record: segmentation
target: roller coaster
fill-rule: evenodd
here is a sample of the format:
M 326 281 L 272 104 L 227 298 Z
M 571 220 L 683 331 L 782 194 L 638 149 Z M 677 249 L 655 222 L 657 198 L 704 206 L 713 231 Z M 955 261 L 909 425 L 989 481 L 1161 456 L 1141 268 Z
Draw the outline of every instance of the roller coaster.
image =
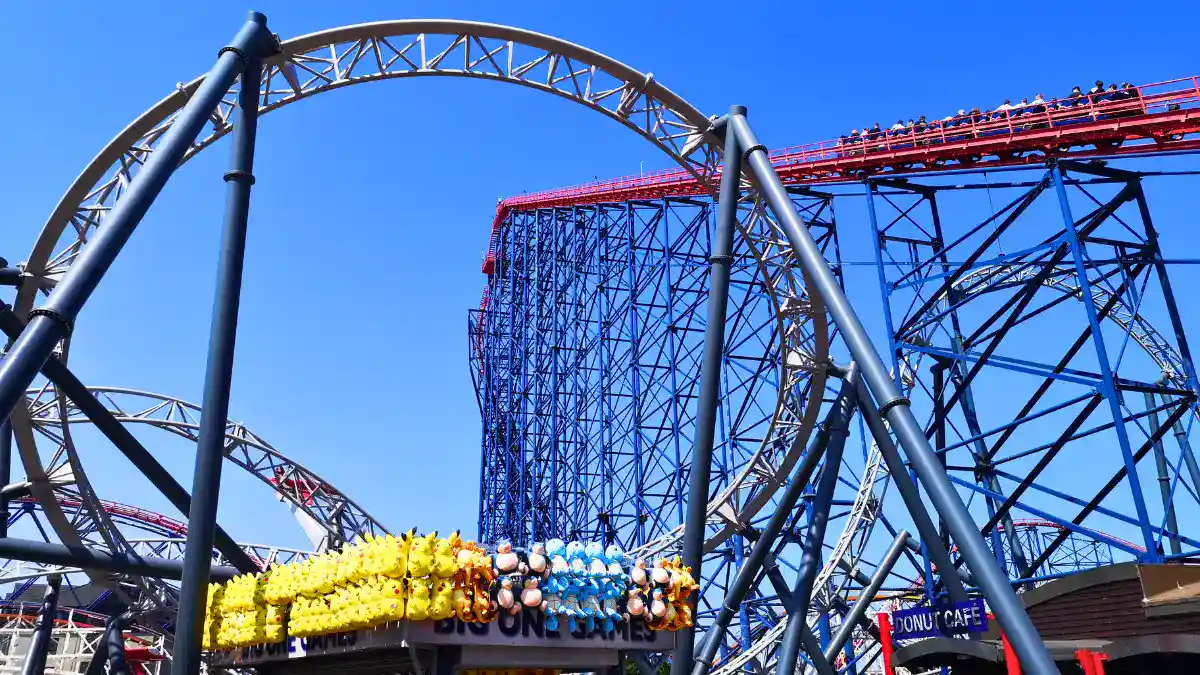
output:
M 789 670 L 869 673 L 883 652 L 880 633 L 864 614 L 983 594 L 1030 672 L 1052 672 L 1016 595 L 1063 577 L 1129 560 L 1150 564 L 1193 560 L 1200 546 L 1186 525 L 1200 505 L 1200 473 L 1189 440 L 1200 388 L 1169 272 L 1179 262 L 1165 255 L 1143 184 L 1194 176 L 1186 166 L 1200 146 L 1200 82 L 1194 77 L 1135 87 L 1136 97 L 946 120 L 916 133 L 869 135 L 767 151 L 738 110 L 708 117 L 646 73 L 567 41 L 510 27 L 450 20 L 407 20 L 348 26 L 281 41 L 266 36 L 265 19 L 253 17 L 211 71 L 170 93 L 110 140 L 67 190 L 23 264 L 0 271 L 17 296 L 0 321 L 12 342 L 0 364 L 0 398 L 26 478 L 4 477 L 10 527 L 24 521 L 65 551 L 53 557 L 12 537 L 0 541 L 0 582 L 16 584 L 15 599 L 48 574 L 101 587 L 181 672 L 196 672 L 198 647 L 189 636 L 210 566 L 252 571 L 388 530 L 350 497 L 240 423 L 226 420 L 233 327 L 217 312 L 204 406 L 134 389 L 84 386 L 66 366 L 74 317 L 175 167 L 229 135 L 240 149 L 261 115 L 348 85 L 434 75 L 507 82 L 574 101 L 619 123 L 663 151 L 679 168 L 501 199 L 491 220 L 481 304 L 468 312 L 466 355 L 480 410 L 482 430 L 478 538 L 526 546 L 555 537 L 615 543 L 642 556 L 683 554 L 700 572 L 696 643 L 682 639 L 671 662 L 677 673 Z M 224 460 L 252 475 L 290 509 L 313 546 L 311 552 L 231 541 L 215 524 L 215 489 Z M 188 523 L 98 496 L 71 429 L 93 424 L 186 515 Z M 190 497 L 126 429 L 141 425 L 196 443 L 197 475 Z M 845 277 L 856 268 L 875 271 L 886 341 L 877 356 L 846 296 Z M 873 260 L 843 259 L 838 213 L 867 219 Z M 248 204 L 252 172 L 244 155 L 226 176 L 234 203 Z M 222 262 L 222 303 L 236 297 L 237 247 Z M 105 554 L 105 570 L 93 558 L 62 564 L 82 548 Z M 64 658 L 43 667 L 75 673 L 80 661 Z M 181 571 L 182 586 L 146 569 Z M 104 631 L 71 618 L 64 630 Z

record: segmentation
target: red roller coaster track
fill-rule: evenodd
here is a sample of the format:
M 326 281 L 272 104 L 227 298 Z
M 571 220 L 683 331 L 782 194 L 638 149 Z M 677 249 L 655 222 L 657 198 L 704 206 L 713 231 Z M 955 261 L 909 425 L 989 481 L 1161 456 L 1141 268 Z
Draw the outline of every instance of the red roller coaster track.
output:
M 919 133 L 878 133 L 864 142 L 827 141 L 784 148 L 771 153 L 772 162 L 785 183 L 800 184 L 843 182 L 863 176 L 884 173 L 906 173 L 975 167 L 982 168 L 1042 163 L 1049 157 L 1113 156 L 1200 150 L 1200 139 L 1188 136 L 1200 132 L 1200 77 L 1191 77 L 1135 87 L 1138 96 L 1121 100 L 1093 101 L 1085 98 L 1072 105 L 1051 109 L 1045 105 L 989 115 L 976 115 L 935 122 Z M 616 178 L 504 199 L 497 208 L 483 270 L 489 276 L 494 268 L 498 229 L 513 209 L 543 208 L 700 194 L 704 190 L 694 177 L 683 169 L 671 169 L 634 176 Z M 481 309 L 487 305 L 486 294 Z
M 187 524 L 164 515 L 121 503 L 107 500 L 101 500 L 101 505 L 108 514 L 129 521 L 144 524 L 159 530 L 163 530 L 174 536 L 186 536 Z M 77 500 L 59 497 L 58 501 L 61 506 L 72 509 L 81 507 L 82 503 Z M 12 500 L 15 502 L 37 504 L 37 499 L 28 496 Z

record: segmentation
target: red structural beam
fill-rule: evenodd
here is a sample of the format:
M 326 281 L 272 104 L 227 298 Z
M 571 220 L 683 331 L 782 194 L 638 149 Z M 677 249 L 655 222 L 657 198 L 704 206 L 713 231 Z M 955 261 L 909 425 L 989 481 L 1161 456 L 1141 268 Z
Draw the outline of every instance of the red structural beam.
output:
M 1190 77 L 1131 88 L 1137 96 L 1117 100 L 1073 99 L 1074 105 L 1044 103 L 1006 111 L 933 121 L 921 132 L 882 133 L 783 148 L 771 153 L 773 165 L 786 184 L 813 184 L 839 182 L 882 173 L 905 173 L 976 167 L 980 168 L 1041 163 L 1048 157 L 1112 156 L 1170 151 L 1200 150 L 1200 139 L 1186 137 L 1200 132 L 1200 77 Z M 680 168 L 604 180 L 504 199 L 498 204 L 482 272 L 491 275 L 494 270 L 499 228 L 512 210 L 556 207 L 702 194 L 705 190 L 691 174 Z

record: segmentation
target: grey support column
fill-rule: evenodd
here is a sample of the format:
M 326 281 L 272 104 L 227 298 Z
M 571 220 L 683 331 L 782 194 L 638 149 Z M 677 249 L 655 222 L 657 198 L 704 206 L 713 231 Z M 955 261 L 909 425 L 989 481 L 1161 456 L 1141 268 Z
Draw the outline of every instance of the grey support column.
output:
M 1179 533 L 1176 513 L 1172 497 L 1171 481 L 1168 469 L 1168 464 L 1161 439 L 1154 441 L 1152 446 L 1161 498 L 1166 517 L 1165 528 L 1167 532 L 1168 544 L 1171 554 L 1176 555 L 1181 554 L 1181 544 L 1177 537 L 1173 536 Z M 1158 436 L 1160 421 L 1156 409 L 1156 395 L 1150 391 L 1145 391 L 1144 398 L 1149 415 L 1148 420 L 1152 437 Z
M 227 189 L 226 213 L 218 266 L 216 295 L 211 323 L 202 412 L 198 435 L 194 476 L 172 669 L 175 675 L 192 675 L 199 672 L 202 631 L 211 554 L 215 530 L 236 337 L 251 187 L 254 183 L 253 164 L 263 52 L 261 48 L 238 55 L 244 60 L 233 132 L 231 170 L 225 174 Z M 251 12 L 251 23 L 257 27 L 261 39 L 267 39 L 266 17 Z
M 750 553 L 743 562 L 734 581 L 730 586 L 718 616 L 706 632 L 692 671 L 692 675 L 705 675 L 711 668 L 729 625 L 736 614 L 745 596 L 759 576 L 777 540 L 793 513 L 794 509 L 826 451 L 830 438 L 830 428 L 837 425 L 836 416 L 849 414 L 853 409 L 857 378 L 847 378 L 840 391 L 834 405 L 821 425 L 811 446 L 802 457 L 770 519 L 757 538 Z M 786 601 L 786 583 L 781 582 L 784 592 L 779 595 Z
M 119 574 L 129 574 L 176 580 L 181 579 L 184 565 L 181 561 L 163 558 L 144 556 L 131 553 L 114 552 L 83 546 L 70 546 L 54 543 L 9 537 L 0 538 L 0 558 L 27 561 L 70 568 L 93 569 Z M 236 568 L 225 566 L 211 566 L 210 571 L 212 581 L 225 581 L 239 573 Z
M 11 481 L 12 441 L 13 440 L 11 423 L 6 413 L 0 423 L 0 487 L 9 485 Z M 8 496 L 0 496 L 0 538 L 8 537 L 9 506 L 10 502 Z
M 838 653 L 849 640 L 855 628 L 861 620 L 904 550 L 910 535 L 902 530 L 896 537 L 868 583 L 853 606 L 846 615 L 836 634 L 832 638 L 825 651 L 825 658 L 832 662 Z
M 1058 675 L 1058 669 L 998 563 L 992 556 L 960 496 L 954 489 L 904 397 L 889 376 L 888 371 L 837 281 L 791 201 L 771 162 L 765 147 L 758 142 L 743 115 L 729 116 L 728 127 L 746 150 L 746 162 L 771 208 L 814 292 L 823 299 L 855 361 L 862 370 L 864 380 L 879 404 L 880 412 L 889 422 L 939 514 L 942 518 L 1018 655 L 1024 668 L 1032 675 Z
M 715 231 L 711 246 L 709 295 L 707 301 L 707 322 L 705 332 L 705 351 L 701 369 L 695 435 L 691 463 L 688 498 L 682 549 L 684 564 L 691 568 L 693 575 L 698 582 L 702 580 L 703 541 L 705 537 L 711 466 L 720 388 L 733 240 L 737 219 L 737 205 L 740 194 L 741 162 L 741 147 L 733 133 L 725 136 L 724 165 L 720 187 Z M 671 675 L 689 675 L 693 666 L 695 626 L 677 631 L 671 671 Z M 731 106 L 730 115 L 745 115 L 745 107 Z M 698 603 L 698 593 L 692 595 L 691 603 Z
M 820 662 L 828 663 L 818 645 L 813 649 L 815 642 L 806 640 L 804 634 L 807 630 L 807 617 L 816 576 L 821 566 L 823 546 L 830 508 L 840 469 L 845 442 L 849 433 L 849 424 L 854 411 L 857 395 L 858 373 L 853 363 L 846 376 L 843 389 L 848 395 L 837 399 L 829 419 L 829 444 L 814 498 L 809 510 L 810 520 L 805 536 L 797 580 L 792 595 L 793 606 L 789 610 L 789 619 L 778 651 L 777 672 L 781 674 L 792 674 L 795 670 L 801 645 L 820 672 Z
M 940 535 L 927 511 L 917 488 L 904 466 L 903 461 L 871 396 L 865 385 L 860 382 L 858 403 L 864 419 L 878 447 L 895 486 L 912 518 L 929 557 L 941 576 L 951 600 L 959 602 L 969 599 L 963 583 L 947 549 L 943 545 Z
M 123 197 L 109 213 L 74 263 L 55 287 L 44 306 L 31 311 L 28 326 L 0 363 L 0 417 L 7 417 L 59 341 L 70 333 L 76 317 L 175 170 L 243 67 L 246 54 L 262 55 L 271 45 L 262 15 L 253 13 L 231 44 L 220 52 L 217 62 L 173 121 L 141 170 L 130 183 Z
M 59 593 L 62 577 L 57 574 L 47 575 L 47 588 L 34 630 L 22 671 L 22 675 L 42 675 L 45 669 L 55 621 Z
M 131 675 L 131 670 L 127 658 L 124 636 L 124 630 L 132 624 L 132 618 L 127 614 L 123 614 L 113 618 L 108 627 L 103 637 L 108 666 L 108 675 Z

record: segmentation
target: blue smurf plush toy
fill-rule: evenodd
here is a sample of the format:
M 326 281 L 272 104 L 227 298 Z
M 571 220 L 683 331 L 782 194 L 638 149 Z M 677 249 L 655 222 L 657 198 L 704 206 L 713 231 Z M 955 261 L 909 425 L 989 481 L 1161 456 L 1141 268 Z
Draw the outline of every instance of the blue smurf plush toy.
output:
M 602 584 L 603 580 L 607 573 L 607 563 L 602 546 L 599 542 L 589 542 L 585 548 L 585 560 L 587 564 L 587 573 L 590 578 L 599 582 Z
M 587 573 L 585 545 L 577 541 L 572 541 L 566 547 L 566 559 L 568 570 L 563 577 L 565 584 L 562 594 L 565 613 L 568 619 L 570 631 L 575 631 L 577 626 L 576 619 L 582 618 L 586 615 L 583 604 L 586 598 L 586 592 L 590 580 Z
M 605 555 L 608 565 L 603 580 L 603 586 L 601 594 L 602 602 L 602 614 L 605 619 L 605 631 L 613 631 L 615 622 L 624 621 L 624 617 L 618 609 L 620 605 L 620 600 L 625 593 L 629 584 L 630 577 L 624 570 L 629 561 L 628 557 L 619 546 L 612 544 L 605 551 Z
M 569 569 L 566 557 L 566 545 L 562 539 L 550 539 L 546 544 L 547 570 L 548 579 L 545 584 L 546 604 L 546 616 L 545 625 L 548 630 L 558 630 L 560 617 L 569 617 L 569 609 L 564 597 L 567 589 Z
M 546 585 L 547 592 L 554 593 L 562 593 L 566 583 L 566 578 L 569 572 L 569 568 L 566 555 L 566 545 L 563 540 L 555 538 L 546 542 L 546 551 L 548 575 L 548 581 Z

